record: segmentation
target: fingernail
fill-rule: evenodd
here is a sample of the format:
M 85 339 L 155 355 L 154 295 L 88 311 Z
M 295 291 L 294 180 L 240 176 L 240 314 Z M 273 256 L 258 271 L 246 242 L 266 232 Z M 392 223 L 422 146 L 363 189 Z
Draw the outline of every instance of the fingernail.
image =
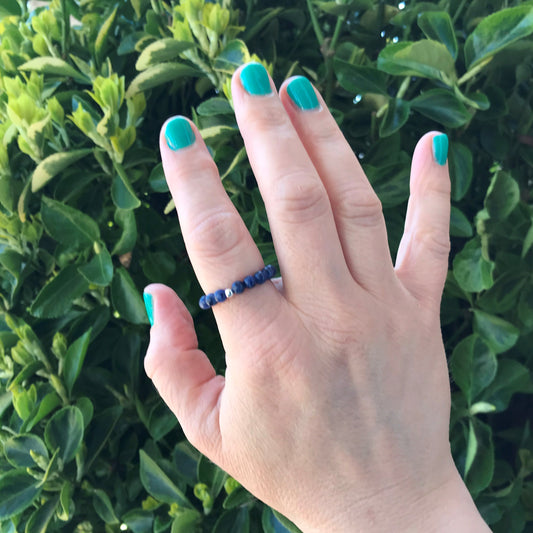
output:
M 243 87 L 250 95 L 267 95 L 272 93 L 272 91 L 268 74 L 265 68 L 260 63 L 248 63 L 241 71 L 240 76 Z
M 311 84 L 308 79 L 302 76 L 300 76 L 293 79 L 287 86 L 287 92 L 292 100 L 300 110 L 313 110 L 319 108 L 319 103 L 315 92 Z
M 143 297 L 145 305 L 148 318 L 151 326 L 153 326 L 154 322 L 153 317 L 153 299 L 151 294 L 144 292 Z
M 447 159 L 449 143 L 448 138 L 446 134 L 440 134 L 433 137 L 433 152 L 434 158 L 438 164 L 442 166 L 445 165 Z
M 195 142 L 195 135 L 187 119 L 179 116 L 173 118 L 168 121 L 165 130 L 165 137 L 167 144 L 171 150 L 176 151 L 191 145 Z

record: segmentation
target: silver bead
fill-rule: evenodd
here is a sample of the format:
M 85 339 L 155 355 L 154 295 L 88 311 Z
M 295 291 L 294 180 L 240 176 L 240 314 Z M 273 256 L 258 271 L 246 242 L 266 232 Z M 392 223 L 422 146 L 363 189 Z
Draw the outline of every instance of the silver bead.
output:
M 229 288 L 228 287 L 225 291 L 226 298 L 230 298 L 235 295 L 234 294 L 233 290 Z

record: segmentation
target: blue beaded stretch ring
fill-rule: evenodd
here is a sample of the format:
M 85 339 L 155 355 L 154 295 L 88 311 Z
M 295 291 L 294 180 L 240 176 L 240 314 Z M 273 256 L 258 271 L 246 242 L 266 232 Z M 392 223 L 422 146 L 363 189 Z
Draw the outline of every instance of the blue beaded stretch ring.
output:
M 241 293 L 246 289 L 250 289 L 257 285 L 259 285 L 272 278 L 276 272 L 275 268 L 269 264 L 252 275 L 246 276 L 242 281 L 238 280 L 232 283 L 231 288 L 221 289 L 216 291 L 202 296 L 199 300 L 199 305 L 202 310 L 207 310 L 213 306 L 224 301 L 229 298 Z

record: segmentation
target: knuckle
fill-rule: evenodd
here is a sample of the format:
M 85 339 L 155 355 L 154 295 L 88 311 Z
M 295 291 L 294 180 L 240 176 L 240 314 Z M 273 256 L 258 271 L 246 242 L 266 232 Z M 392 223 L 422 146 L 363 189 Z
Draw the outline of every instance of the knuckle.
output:
M 195 252 L 205 259 L 215 259 L 219 260 L 223 257 L 235 253 L 246 234 L 246 229 L 239 215 L 235 212 L 223 210 L 219 209 L 205 215 L 192 222 L 191 228 L 188 232 L 188 241 Z
M 339 217 L 357 223 L 357 225 L 367 227 L 374 227 L 383 224 L 383 211 L 381 202 L 375 193 L 371 189 L 367 189 L 360 187 L 350 189 L 340 194 L 336 211 Z
M 284 175 L 279 180 L 274 201 L 277 208 L 285 221 L 300 223 L 312 220 L 325 214 L 329 208 L 329 202 L 324 189 L 320 181 L 309 175 L 308 171 L 302 169 L 298 169 Z
M 440 230 L 436 228 L 429 227 L 425 228 L 419 228 L 414 235 L 414 240 L 418 243 L 429 253 L 438 259 L 447 260 L 451 247 L 449 233 Z
M 186 159 L 178 165 L 175 171 L 179 179 L 190 179 L 191 176 L 206 176 L 210 178 L 218 177 L 218 169 L 210 154 L 204 152 Z

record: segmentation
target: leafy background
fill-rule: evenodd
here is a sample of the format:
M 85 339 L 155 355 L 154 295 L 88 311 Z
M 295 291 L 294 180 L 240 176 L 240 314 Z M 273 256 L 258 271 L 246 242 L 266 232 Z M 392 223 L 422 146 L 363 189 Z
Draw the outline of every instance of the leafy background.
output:
M 450 361 L 453 405 L 450 433 L 454 458 L 485 520 L 495 532 L 533 531 L 533 440 L 531 435 L 533 346 L 533 120 L 531 83 L 533 74 L 533 1 L 461 0 L 386 2 L 378 0 L 303 1 L 221 0 L 217 2 L 144 0 L 55 0 L 27 5 L 25 0 L 2 0 L 0 7 L 0 439 L 0 529 L 1 533 L 54 531 L 213 532 L 298 531 L 191 447 L 141 369 L 149 331 L 140 292 L 149 281 L 165 282 L 175 288 L 194 315 L 202 344 L 220 373 L 224 371 L 224 357 L 210 313 L 198 314 L 199 289 L 186 254 L 156 149 L 159 128 L 167 117 L 179 113 L 192 116 L 211 150 L 226 189 L 242 215 L 267 262 L 276 262 L 265 211 L 250 170 L 232 111 L 229 79 L 237 66 L 252 59 L 263 62 L 278 83 L 294 73 L 308 76 L 323 94 L 382 200 L 393 256 L 401 236 L 407 197 L 410 155 L 419 136 L 433 128 L 449 134 L 453 194 L 450 269 L 442 305 L 443 334 Z

